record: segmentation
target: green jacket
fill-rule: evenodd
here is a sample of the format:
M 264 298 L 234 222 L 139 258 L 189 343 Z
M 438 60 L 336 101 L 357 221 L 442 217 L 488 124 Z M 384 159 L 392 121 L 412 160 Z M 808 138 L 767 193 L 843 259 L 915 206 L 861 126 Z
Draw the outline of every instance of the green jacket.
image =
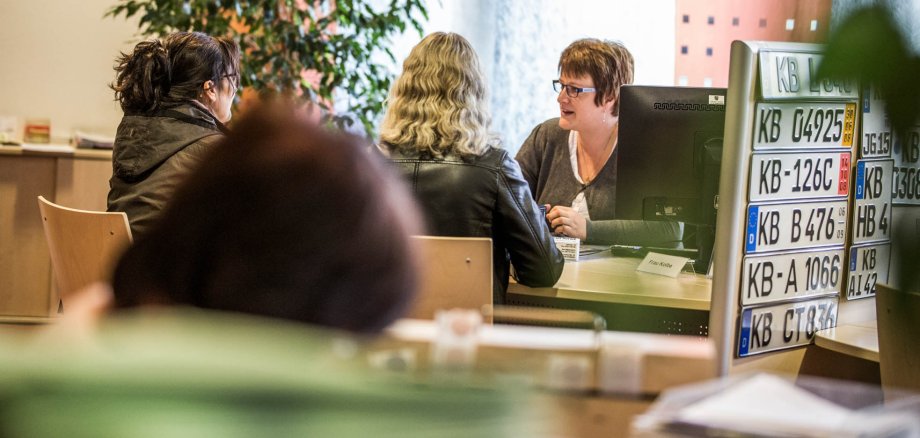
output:
M 108 197 L 108 211 L 126 212 L 135 239 L 149 228 L 151 223 L 163 209 L 178 185 L 202 160 L 221 137 L 222 125 L 203 107 L 191 104 L 182 104 L 147 115 L 125 115 L 117 130 L 113 154 L 113 170 Z

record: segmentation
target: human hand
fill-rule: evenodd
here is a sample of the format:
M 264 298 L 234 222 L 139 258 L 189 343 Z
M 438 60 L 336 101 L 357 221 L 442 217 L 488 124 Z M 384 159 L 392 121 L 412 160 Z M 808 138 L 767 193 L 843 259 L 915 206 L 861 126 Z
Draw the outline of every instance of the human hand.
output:
M 581 240 L 586 240 L 586 218 L 570 207 L 560 206 L 553 206 L 546 216 L 554 233 L 558 235 L 577 238 Z

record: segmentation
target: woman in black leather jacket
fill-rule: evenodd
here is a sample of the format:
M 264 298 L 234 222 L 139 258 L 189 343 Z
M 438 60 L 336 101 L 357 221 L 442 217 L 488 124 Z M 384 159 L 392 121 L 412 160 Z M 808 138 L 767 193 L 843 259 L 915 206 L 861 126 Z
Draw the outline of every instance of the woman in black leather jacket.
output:
M 387 111 L 382 125 L 380 147 L 402 171 L 421 206 L 430 234 L 439 236 L 490 237 L 493 243 L 493 302 L 503 304 L 509 276 L 509 261 L 514 267 L 517 282 L 528 286 L 539 287 L 552 286 L 559 279 L 564 262 L 517 163 L 488 131 L 491 120 L 486 107 L 486 90 L 477 55 L 467 40 L 458 34 L 437 32 L 427 36 L 413 49 L 403 65 L 403 72 L 390 91 Z

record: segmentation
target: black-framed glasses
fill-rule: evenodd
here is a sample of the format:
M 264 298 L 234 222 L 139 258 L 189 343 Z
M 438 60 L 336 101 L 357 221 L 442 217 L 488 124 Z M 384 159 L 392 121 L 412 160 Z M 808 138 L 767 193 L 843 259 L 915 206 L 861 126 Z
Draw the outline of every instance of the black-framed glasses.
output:
M 576 98 L 582 93 L 597 92 L 596 88 L 578 87 L 571 85 L 563 83 L 559 80 L 553 80 L 553 89 L 558 93 L 564 90 L 567 96 L 571 98 Z
M 235 91 L 239 91 L 240 87 L 240 85 L 238 82 L 238 75 L 235 73 L 229 73 L 222 75 L 221 78 L 227 78 L 231 85 Z

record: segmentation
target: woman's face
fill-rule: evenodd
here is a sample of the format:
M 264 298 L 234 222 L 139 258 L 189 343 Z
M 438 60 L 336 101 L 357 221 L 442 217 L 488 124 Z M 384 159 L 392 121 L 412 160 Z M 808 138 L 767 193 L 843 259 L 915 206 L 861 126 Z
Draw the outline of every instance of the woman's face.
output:
M 221 88 L 216 90 L 216 98 L 210 106 L 210 108 L 215 117 L 223 123 L 229 122 L 232 117 L 231 109 L 237 88 L 232 78 L 228 76 L 224 76 L 221 80 Z
M 595 129 L 605 126 L 605 120 L 609 119 L 612 106 L 612 101 L 599 106 L 594 103 L 596 92 L 583 92 L 574 97 L 570 97 L 564 88 L 556 97 L 560 107 L 560 127 L 567 130 L 581 131 Z M 562 74 L 559 79 L 563 84 L 580 88 L 595 88 L 594 81 L 589 75 L 573 76 Z

